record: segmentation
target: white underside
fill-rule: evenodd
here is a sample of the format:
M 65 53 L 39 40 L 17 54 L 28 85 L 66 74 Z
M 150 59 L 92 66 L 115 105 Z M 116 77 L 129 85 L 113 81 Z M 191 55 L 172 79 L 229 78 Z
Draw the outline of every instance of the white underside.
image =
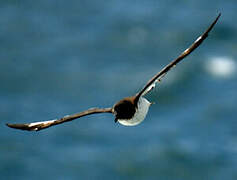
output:
M 142 97 L 141 96 L 138 102 L 138 108 L 132 119 L 118 119 L 118 122 L 123 125 L 128 126 L 134 126 L 142 122 L 145 118 L 151 104 L 148 100 Z

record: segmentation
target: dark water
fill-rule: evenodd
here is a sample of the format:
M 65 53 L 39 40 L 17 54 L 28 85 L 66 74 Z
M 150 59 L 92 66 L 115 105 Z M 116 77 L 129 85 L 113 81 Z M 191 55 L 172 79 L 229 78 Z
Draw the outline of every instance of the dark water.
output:
M 222 1 L 210 0 L 189 1 L 185 0 L 177 1 L 173 0 L 121 1 L 112 0 L 108 1 L 77 1 L 34 1 L 2 0 L 0 4 L 0 109 L 0 179 L 133 179 L 146 180 L 159 179 L 164 180 L 237 179 L 237 64 L 237 31 L 236 18 L 237 4 L 235 0 Z M 125 127 L 114 123 L 112 115 L 104 114 L 87 117 L 39 132 L 26 132 L 13 130 L 6 127 L 5 123 L 16 123 L 48 120 L 84 110 L 91 107 L 108 107 L 123 97 L 132 95 L 138 91 L 149 78 L 175 57 L 203 32 L 221 10 L 222 17 L 204 44 L 182 63 L 172 70 L 147 98 L 157 103 L 151 107 L 145 122 L 135 127 Z

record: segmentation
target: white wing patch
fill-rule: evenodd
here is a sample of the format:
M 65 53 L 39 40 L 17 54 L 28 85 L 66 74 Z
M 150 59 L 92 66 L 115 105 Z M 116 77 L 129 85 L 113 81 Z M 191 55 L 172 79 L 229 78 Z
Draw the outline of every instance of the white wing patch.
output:
M 47 120 L 49 121 L 44 121 L 31 123 L 28 125 L 30 127 L 41 124 L 47 124 L 55 122 L 57 120 Z
M 155 88 L 156 84 L 158 80 L 157 80 L 149 86 L 142 94 L 141 96 L 143 96 L 148 93 L 154 88 Z
M 53 120 L 44 121 L 38 122 L 30 123 L 29 122 L 28 127 L 38 126 L 36 125 L 42 125 L 51 124 L 55 122 L 57 120 L 55 119 Z M 37 127 L 33 129 L 36 131 L 39 129 Z

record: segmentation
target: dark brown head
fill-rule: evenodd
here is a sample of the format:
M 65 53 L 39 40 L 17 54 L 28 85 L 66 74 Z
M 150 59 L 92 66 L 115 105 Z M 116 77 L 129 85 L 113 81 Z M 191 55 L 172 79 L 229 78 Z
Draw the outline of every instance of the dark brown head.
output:
M 131 119 L 134 115 L 136 111 L 137 106 L 134 100 L 136 98 L 134 97 L 127 97 L 121 100 L 117 103 L 115 104 L 113 108 L 115 117 L 115 122 L 117 122 L 119 118 L 120 119 Z

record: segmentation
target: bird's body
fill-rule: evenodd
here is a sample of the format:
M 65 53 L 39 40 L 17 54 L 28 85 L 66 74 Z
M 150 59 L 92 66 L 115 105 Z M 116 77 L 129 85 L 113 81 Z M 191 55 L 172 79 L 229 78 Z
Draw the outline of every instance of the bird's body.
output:
M 76 114 L 65 116 L 59 119 L 31 123 L 23 124 L 7 124 L 9 127 L 17 129 L 33 131 L 37 131 L 56 125 L 71 121 L 78 118 L 92 114 L 101 113 L 112 113 L 115 117 L 115 122 L 118 122 L 123 125 L 128 126 L 133 126 L 138 124 L 142 122 L 145 118 L 151 104 L 144 96 L 148 93 L 155 87 L 156 83 L 160 81 L 168 71 L 172 68 L 192 52 L 207 38 L 208 34 L 214 26 L 218 20 L 221 14 L 220 13 L 217 17 L 204 33 L 200 36 L 197 39 L 193 44 L 182 53 L 177 58 L 167 65 L 159 72 L 153 76 L 139 92 L 133 96 L 125 98 L 116 103 L 110 108 L 94 108 L 86 110 Z
M 134 126 L 142 122 L 145 118 L 148 112 L 149 108 L 152 103 L 149 102 L 146 98 L 142 97 L 140 97 L 137 103 L 137 105 L 129 104 L 132 102 L 134 102 L 134 97 L 130 97 L 132 98 L 126 98 L 122 100 L 114 106 L 115 116 L 115 121 L 117 121 L 121 124 L 127 126 Z M 124 115 L 124 112 L 126 112 L 127 116 L 120 116 L 120 114 Z M 117 110 L 118 112 L 115 111 Z M 118 113 L 119 111 L 119 115 Z M 129 100 L 131 101 L 128 101 Z

